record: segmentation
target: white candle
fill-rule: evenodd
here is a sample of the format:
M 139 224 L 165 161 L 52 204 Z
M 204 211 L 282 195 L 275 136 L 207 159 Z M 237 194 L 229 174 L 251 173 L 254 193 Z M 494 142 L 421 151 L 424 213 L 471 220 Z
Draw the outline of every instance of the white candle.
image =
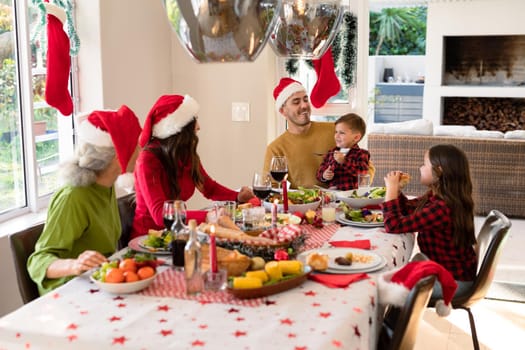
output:
M 272 226 L 273 227 L 275 227 L 277 224 L 277 209 L 278 201 L 276 198 L 273 203 L 271 208 Z

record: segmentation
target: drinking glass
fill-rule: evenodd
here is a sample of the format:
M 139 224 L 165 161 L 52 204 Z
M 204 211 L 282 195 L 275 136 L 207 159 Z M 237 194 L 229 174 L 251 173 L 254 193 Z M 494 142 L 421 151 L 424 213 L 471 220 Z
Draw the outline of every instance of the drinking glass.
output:
M 267 173 L 262 173 L 256 172 L 254 175 L 252 185 L 254 193 L 261 201 L 267 198 L 271 191 L 271 179 L 269 174 Z
M 281 183 L 282 181 L 285 177 L 288 172 L 288 168 L 287 159 L 285 156 L 274 156 L 271 161 L 270 168 L 270 173 L 272 177 L 278 184 L 278 188 L 281 189 Z
M 163 204 L 163 222 L 165 227 L 165 231 L 170 231 L 175 220 L 175 201 L 173 200 L 165 200 Z
M 371 179 L 369 174 L 368 173 L 364 173 L 362 174 L 358 174 L 358 191 L 360 195 L 364 195 L 365 193 L 369 193 L 371 185 Z

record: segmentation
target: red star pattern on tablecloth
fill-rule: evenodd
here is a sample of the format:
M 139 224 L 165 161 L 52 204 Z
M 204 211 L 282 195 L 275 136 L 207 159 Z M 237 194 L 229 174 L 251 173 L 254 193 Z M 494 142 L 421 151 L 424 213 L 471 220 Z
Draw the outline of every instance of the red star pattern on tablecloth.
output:
M 158 322 L 161 323 L 165 323 L 168 321 L 166 319 L 162 318 L 161 319 L 160 318 Z
M 332 345 L 337 348 L 342 348 L 343 346 L 342 342 L 338 340 L 332 340 Z
M 59 293 L 55 293 L 52 295 L 53 299 L 59 299 L 60 298 L 60 294 Z
M 67 329 L 74 330 L 75 330 L 79 327 L 74 323 L 72 323 L 68 325 L 67 328 Z
M 89 289 L 89 293 L 93 294 L 94 293 L 98 293 L 99 291 L 99 289 Z
M 317 302 L 313 302 L 315 303 L 312 303 L 312 307 L 320 307 L 321 305 L 321 304 Z
M 292 325 L 294 323 L 291 319 L 287 318 L 285 319 L 280 320 L 280 323 L 284 325 L 284 324 L 288 325 Z
M 121 296 L 117 296 L 113 298 L 114 301 L 123 300 L 125 299 Z
M 235 320 L 240 322 L 245 320 L 245 318 L 243 317 L 237 317 Z
M 117 316 L 113 316 L 109 318 L 110 323 L 111 322 L 120 321 L 121 319 L 122 318 Z
M 160 305 L 157 307 L 157 311 L 165 311 L 165 312 L 169 311 L 170 307 L 167 305 Z
M 165 337 L 165 336 L 172 335 L 173 333 L 173 331 L 171 330 L 160 330 L 160 334 Z
M 297 335 L 294 333 L 288 333 L 287 337 L 290 338 L 296 338 Z
M 275 305 L 276 303 L 275 301 L 271 300 L 267 300 L 263 303 L 266 303 L 264 304 L 268 306 L 272 305 Z
M 66 338 L 68 338 L 69 342 L 73 342 L 73 341 L 77 340 L 77 336 L 75 335 L 70 335 Z
M 116 307 L 120 308 L 124 308 L 128 305 L 124 303 L 120 303 L 116 305 L 118 306 Z
M 112 345 L 117 344 L 125 344 L 125 343 L 128 339 L 124 336 L 119 337 L 113 338 L 113 342 Z
M 192 347 L 202 346 L 206 345 L 204 344 L 206 343 L 200 340 L 196 340 L 191 343 Z
M 232 334 L 236 337 L 246 336 L 247 334 L 248 333 L 244 331 L 240 331 L 238 330 L 236 331 Z
M 315 296 L 318 294 L 314 291 L 310 291 L 312 290 L 304 292 L 304 295 L 307 296 Z
M 321 318 L 329 318 L 331 315 L 331 313 L 329 312 L 320 312 L 319 315 Z
M 228 308 L 228 313 L 238 313 L 239 311 L 239 310 L 234 308 L 230 308 L 229 310 Z
M 204 324 L 202 324 L 198 326 L 200 329 L 207 329 L 208 327 L 208 325 Z
M 297 346 L 293 349 L 296 350 L 307 350 L 307 347 L 305 346 Z
M 354 335 L 358 336 L 356 337 L 361 337 L 361 335 L 358 325 L 354 325 L 353 327 L 354 331 Z

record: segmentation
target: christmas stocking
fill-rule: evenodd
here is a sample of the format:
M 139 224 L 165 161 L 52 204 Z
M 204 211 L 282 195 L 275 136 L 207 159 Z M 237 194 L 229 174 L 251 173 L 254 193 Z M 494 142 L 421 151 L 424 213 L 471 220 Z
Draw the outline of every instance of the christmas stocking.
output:
M 45 95 L 46 102 L 51 106 L 59 110 L 62 115 L 71 115 L 73 111 L 73 105 L 71 96 L 68 89 L 69 76 L 71 64 L 69 39 L 63 28 L 63 23 L 66 18 L 65 11 L 57 6 L 46 2 L 45 4 L 47 12 L 47 39 L 48 43 L 47 60 L 47 69 Z
M 329 98 L 335 95 L 340 91 L 341 85 L 336 75 L 335 70 L 331 47 L 330 47 L 320 59 L 312 61 L 318 78 L 311 92 L 310 97 L 313 107 L 319 108 L 326 104 Z

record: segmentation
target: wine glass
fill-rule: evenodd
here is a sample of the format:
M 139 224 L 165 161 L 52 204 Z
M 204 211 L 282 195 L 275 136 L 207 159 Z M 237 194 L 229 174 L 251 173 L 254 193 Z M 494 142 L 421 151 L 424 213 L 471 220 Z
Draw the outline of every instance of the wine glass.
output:
M 261 200 L 263 200 L 267 198 L 271 191 L 271 179 L 269 174 L 265 172 L 264 173 L 256 172 L 254 175 L 252 185 L 253 190 L 255 195 Z
M 163 221 L 165 228 L 164 232 L 170 231 L 173 224 L 175 220 L 175 205 L 174 200 L 165 200 L 163 204 Z
M 277 182 L 278 182 L 278 188 L 281 189 L 281 183 L 284 178 L 288 172 L 288 165 L 287 158 L 284 156 L 274 156 L 271 161 L 270 168 L 270 173 L 273 179 Z

